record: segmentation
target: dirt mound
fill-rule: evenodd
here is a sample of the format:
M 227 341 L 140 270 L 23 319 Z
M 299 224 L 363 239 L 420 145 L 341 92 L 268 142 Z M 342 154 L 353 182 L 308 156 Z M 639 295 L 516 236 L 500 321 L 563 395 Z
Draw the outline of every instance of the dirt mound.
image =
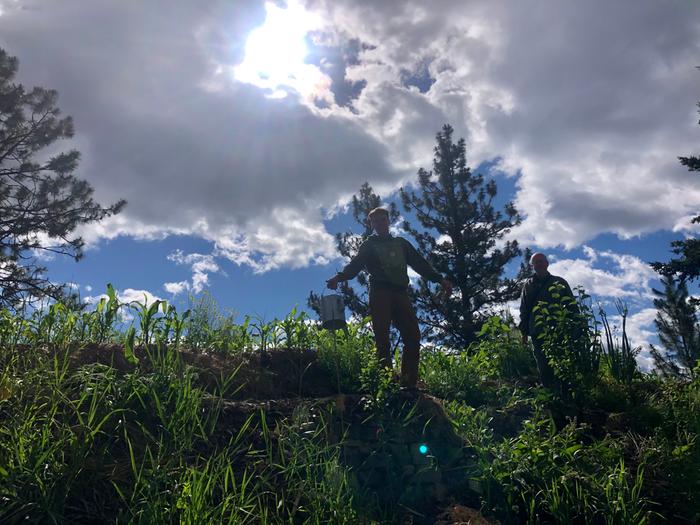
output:
M 338 393 L 336 382 L 319 364 L 316 352 L 308 349 L 283 348 L 257 352 L 247 352 L 231 355 L 203 353 L 187 349 L 178 350 L 178 356 L 183 362 L 194 369 L 197 374 L 197 385 L 210 392 L 215 392 L 224 383 L 229 382 L 228 392 L 230 397 L 237 399 L 273 399 L 295 397 L 324 397 Z M 119 345 L 97 345 L 93 344 L 70 352 L 70 367 L 75 368 L 96 363 L 112 367 L 123 373 L 133 372 L 138 367 L 145 371 L 150 371 L 153 366 L 152 360 L 160 358 L 158 348 L 137 347 L 134 352 L 139 361 L 136 366 L 125 358 L 124 349 Z
M 322 366 L 316 352 L 307 349 L 285 348 L 231 355 L 209 354 L 183 349 L 174 354 L 161 354 L 157 348 L 135 348 L 138 363 L 134 364 L 125 358 L 123 346 L 115 345 L 91 345 L 69 353 L 69 366 L 77 368 L 97 363 L 112 367 L 122 375 L 139 370 L 150 372 L 160 360 L 172 360 L 174 356 L 196 373 L 195 383 L 211 394 L 203 397 L 204 406 L 218 411 L 217 424 L 208 447 L 224 446 L 244 428 L 249 428 L 246 438 L 254 448 L 265 449 L 262 428 L 276 429 L 278 423 L 300 425 L 297 431 L 301 437 L 314 432 L 305 427 L 321 421 L 328 425 L 326 439 L 341 446 L 340 462 L 349 468 L 351 479 L 364 503 L 379 509 L 401 509 L 412 524 L 443 523 L 490 523 L 470 508 L 479 505 L 477 489 L 469 484 L 477 464 L 475 451 L 466 445 L 457 434 L 439 399 L 418 391 L 394 391 L 380 403 L 368 393 L 339 394 L 335 375 Z M 308 414 L 309 420 L 305 424 L 297 423 L 299 413 Z M 221 388 L 225 383 L 226 391 L 222 396 Z

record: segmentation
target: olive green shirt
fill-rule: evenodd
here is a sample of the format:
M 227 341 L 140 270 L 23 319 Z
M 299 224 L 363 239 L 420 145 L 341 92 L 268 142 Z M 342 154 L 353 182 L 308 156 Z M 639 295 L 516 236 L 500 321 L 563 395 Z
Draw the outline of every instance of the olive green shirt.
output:
M 420 275 L 427 280 L 440 283 L 442 277 L 418 252 L 407 240 L 400 237 L 372 235 L 361 245 L 357 254 L 337 275 L 343 280 L 353 279 L 363 268 L 370 274 L 370 287 L 400 290 L 407 290 L 409 283 L 407 266 L 411 267 Z

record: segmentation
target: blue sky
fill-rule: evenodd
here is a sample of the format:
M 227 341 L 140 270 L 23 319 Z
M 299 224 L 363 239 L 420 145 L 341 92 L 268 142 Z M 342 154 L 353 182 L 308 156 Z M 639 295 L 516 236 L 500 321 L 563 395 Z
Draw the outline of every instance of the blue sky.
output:
M 61 110 L 74 118 L 77 133 L 69 145 L 82 151 L 82 160 L 76 175 L 89 181 L 104 205 L 125 197 L 129 205 L 117 217 L 80 229 L 89 246 L 81 263 L 58 258 L 46 262 L 52 280 L 74 282 L 84 298 L 96 297 L 111 281 L 126 300 L 148 294 L 184 303 L 189 292 L 209 291 L 222 307 L 270 318 L 288 313 L 340 266 L 332 234 L 353 224 L 343 209 L 365 180 L 390 201 L 399 187 L 412 182 L 419 167 L 430 168 L 435 134 L 447 122 L 466 140 L 470 166 L 496 178 L 502 202 L 512 199 L 526 220 L 512 234 L 522 245 L 551 254 L 552 271 L 583 287 L 604 304 L 620 296 L 630 304 L 632 340 L 640 344 L 653 340 L 650 287 L 659 285 L 645 262 L 669 258 L 669 241 L 698 233 L 690 221 L 700 205 L 700 183 L 677 162 L 678 155 L 698 154 L 700 135 L 696 103 L 700 98 L 700 4 L 693 2 L 540 0 L 531 4 L 448 0 L 350 0 L 169 2 L 167 10 L 155 3 L 97 1 L 0 0 L 0 46 L 20 60 L 19 82 L 57 89 Z

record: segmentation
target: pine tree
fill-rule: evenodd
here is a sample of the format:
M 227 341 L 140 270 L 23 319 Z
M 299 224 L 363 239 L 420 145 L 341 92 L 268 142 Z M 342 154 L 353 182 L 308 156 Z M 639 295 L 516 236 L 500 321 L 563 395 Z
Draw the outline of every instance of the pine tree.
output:
M 351 204 L 352 214 L 362 233 L 358 234 L 350 230 L 336 234 L 336 245 L 341 256 L 348 260 L 356 255 L 360 246 L 373 232 L 367 217 L 368 213 L 373 209 L 382 205 L 382 198 L 375 193 L 369 183 L 365 182 L 361 187 L 358 194 L 353 196 Z M 358 290 L 349 286 L 340 286 L 339 290 L 343 297 L 344 304 L 356 317 L 363 318 L 369 316 L 368 290 L 369 286 L 368 278 L 364 271 L 357 276 Z M 308 306 L 319 314 L 319 296 L 311 292 L 307 300 Z M 391 203 L 387 206 L 392 224 L 400 218 L 395 204 Z
M 665 276 L 661 280 L 664 287 L 663 291 L 652 289 L 656 297 L 653 302 L 658 311 L 655 321 L 662 348 L 657 348 L 651 345 L 651 353 L 656 367 L 664 376 L 689 376 L 697 365 L 700 358 L 700 328 L 696 308 L 690 300 L 685 279 L 677 281 L 671 277 Z
M 73 176 L 78 164 L 80 155 L 78 151 L 72 150 L 48 156 L 47 150 L 52 149 L 57 140 L 73 137 L 73 124 L 70 117 L 60 118 L 60 110 L 56 107 L 57 95 L 56 91 L 36 87 L 28 91 L 22 85 L 13 82 L 18 68 L 18 60 L 0 49 L 0 306 L 14 306 L 26 299 L 47 296 L 58 298 L 63 297 L 64 287 L 49 281 L 44 275 L 46 269 L 38 264 L 36 253 L 45 252 L 68 255 L 78 260 L 82 257 L 83 239 L 72 234 L 79 225 L 97 221 L 119 212 L 125 203 L 121 201 L 105 209 L 92 200 L 93 189 L 88 183 Z
M 503 237 L 522 220 L 512 203 L 506 203 L 502 212 L 495 209 L 494 202 L 498 187 L 493 179 L 486 181 L 482 175 L 472 173 L 466 162 L 466 148 L 464 139 L 453 142 L 453 128 L 447 124 L 437 133 L 432 172 L 421 168 L 418 172 L 418 187 L 416 192 L 402 188 L 400 192 L 404 208 L 418 219 L 421 228 L 414 228 L 405 220 L 403 227 L 415 240 L 419 250 L 436 270 L 452 281 L 455 291 L 450 299 L 443 300 L 432 293 L 426 282 L 421 281 L 415 297 L 421 323 L 428 329 L 427 339 L 456 348 L 465 348 L 474 340 L 484 321 L 506 302 L 517 298 L 520 290 L 519 281 L 526 269 L 526 264 L 522 264 L 519 279 L 503 278 L 505 266 L 522 253 L 515 240 L 502 242 Z

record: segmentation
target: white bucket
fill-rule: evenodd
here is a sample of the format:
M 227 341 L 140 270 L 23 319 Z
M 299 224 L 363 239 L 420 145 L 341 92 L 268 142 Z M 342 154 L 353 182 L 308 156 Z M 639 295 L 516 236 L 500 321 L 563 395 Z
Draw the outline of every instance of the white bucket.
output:
M 323 329 L 336 330 L 345 328 L 346 326 L 344 306 L 342 296 L 337 294 L 333 294 L 331 295 L 325 295 L 321 296 L 320 311 L 320 315 Z

